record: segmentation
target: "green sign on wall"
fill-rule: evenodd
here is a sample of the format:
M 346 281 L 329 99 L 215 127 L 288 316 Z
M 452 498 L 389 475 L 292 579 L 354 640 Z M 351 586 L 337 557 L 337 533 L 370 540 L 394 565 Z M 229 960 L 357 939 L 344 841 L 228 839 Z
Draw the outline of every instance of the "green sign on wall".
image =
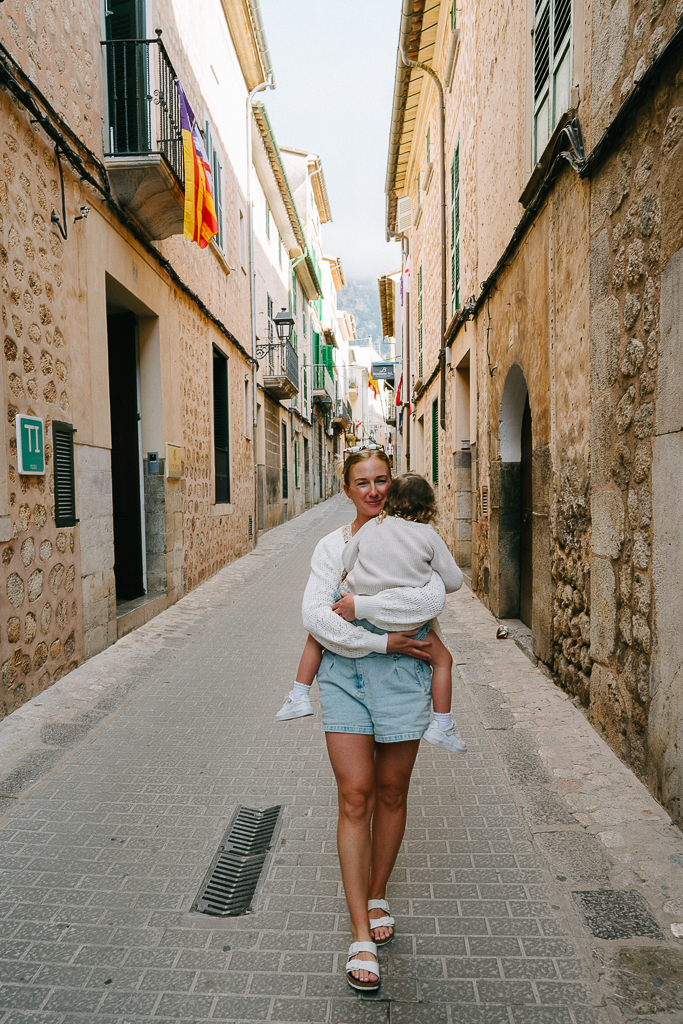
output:
M 18 472 L 22 475 L 45 475 L 44 438 L 44 429 L 43 420 L 37 417 L 22 415 L 16 415 L 16 422 Z

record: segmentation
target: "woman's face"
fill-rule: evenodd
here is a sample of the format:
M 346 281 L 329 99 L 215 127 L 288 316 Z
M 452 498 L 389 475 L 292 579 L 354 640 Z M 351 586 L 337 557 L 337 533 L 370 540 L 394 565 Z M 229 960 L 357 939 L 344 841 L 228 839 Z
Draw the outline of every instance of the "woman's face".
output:
M 345 493 L 353 502 L 359 514 L 367 519 L 374 518 L 382 511 L 391 483 L 391 477 L 386 463 L 379 459 L 371 457 L 353 465 L 350 471 L 350 483 L 344 486 Z

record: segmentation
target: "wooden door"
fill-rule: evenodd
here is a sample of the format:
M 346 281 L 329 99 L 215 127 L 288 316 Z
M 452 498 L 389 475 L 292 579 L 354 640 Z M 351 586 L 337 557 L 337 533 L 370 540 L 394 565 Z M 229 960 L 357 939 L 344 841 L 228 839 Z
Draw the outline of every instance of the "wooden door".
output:
M 522 423 L 521 442 L 521 519 L 520 542 L 520 618 L 530 629 L 532 622 L 533 582 L 532 536 L 533 532 L 532 499 L 532 425 L 529 399 L 527 395 Z

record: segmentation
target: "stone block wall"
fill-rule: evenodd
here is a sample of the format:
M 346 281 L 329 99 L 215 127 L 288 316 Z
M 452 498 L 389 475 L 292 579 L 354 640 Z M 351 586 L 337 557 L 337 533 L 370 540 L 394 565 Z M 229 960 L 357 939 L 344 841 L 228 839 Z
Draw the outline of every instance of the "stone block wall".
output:
M 660 586 L 653 556 L 654 543 L 662 571 L 676 564 L 675 546 L 670 547 L 671 523 L 681 516 L 676 482 L 683 468 L 674 434 L 665 427 L 666 377 L 680 362 L 680 345 L 674 357 L 663 335 L 663 270 L 666 266 L 670 281 L 678 280 L 675 254 L 682 244 L 683 166 L 683 79 L 680 58 L 673 58 L 635 112 L 615 150 L 593 177 L 591 192 L 591 519 L 592 523 L 590 653 L 596 663 L 588 700 L 592 720 L 608 741 L 680 819 L 683 784 L 680 754 L 674 753 L 679 738 L 680 698 L 669 656 L 679 631 L 680 579 Z M 656 1 L 646 5 L 617 4 L 603 13 L 598 42 L 609 35 L 618 41 L 592 103 L 595 132 L 629 93 L 683 17 L 683 5 Z
M 81 560 L 81 582 L 83 594 L 83 657 L 88 658 L 103 650 L 116 640 L 116 608 L 114 571 L 113 516 L 111 480 L 111 454 L 109 449 L 77 443 L 75 450 L 75 467 Z

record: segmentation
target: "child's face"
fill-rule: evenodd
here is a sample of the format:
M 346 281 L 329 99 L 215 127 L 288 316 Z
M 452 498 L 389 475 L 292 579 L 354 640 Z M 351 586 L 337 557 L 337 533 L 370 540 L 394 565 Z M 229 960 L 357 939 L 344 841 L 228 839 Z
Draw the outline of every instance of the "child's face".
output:
M 350 471 L 350 484 L 344 486 L 345 493 L 353 502 L 359 514 L 368 519 L 376 517 L 382 510 L 391 484 L 391 479 L 387 465 L 382 460 L 372 457 L 355 464 Z

